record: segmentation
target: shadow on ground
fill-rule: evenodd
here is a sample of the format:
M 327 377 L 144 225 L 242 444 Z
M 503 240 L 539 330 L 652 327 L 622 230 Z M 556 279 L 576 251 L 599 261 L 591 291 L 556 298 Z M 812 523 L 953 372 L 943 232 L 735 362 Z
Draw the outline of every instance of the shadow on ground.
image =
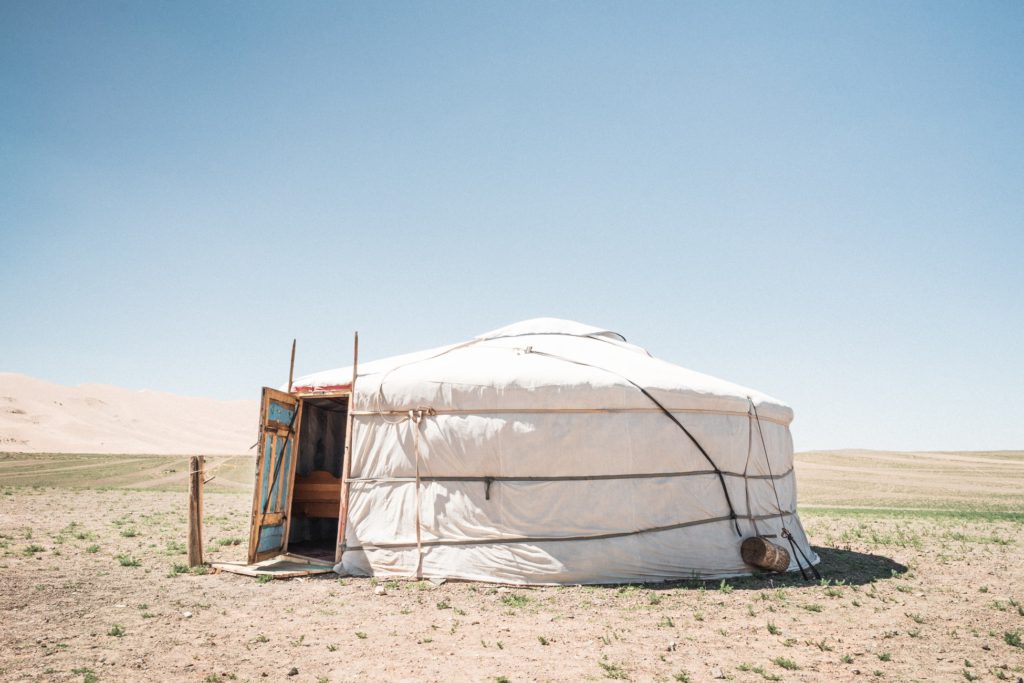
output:
M 822 561 L 816 566 L 822 580 L 817 579 L 809 572 L 806 581 L 798 570 L 782 574 L 764 572 L 747 577 L 729 578 L 726 582 L 732 589 L 745 590 L 760 590 L 774 588 L 807 586 L 824 581 L 832 584 L 863 585 L 877 580 L 893 578 L 907 572 L 907 567 L 884 556 L 827 547 L 812 546 Z M 722 581 L 698 581 L 672 582 L 648 585 L 652 589 L 683 588 L 718 588 Z
M 826 547 L 811 546 L 821 559 L 817 567 L 821 579 L 816 578 L 808 571 L 808 579 L 803 578 L 800 571 L 796 570 L 782 574 L 778 573 L 762 572 L 746 577 L 736 577 L 725 580 L 730 590 L 758 590 L 815 585 L 822 583 L 846 585 L 865 585 L 877 580 L 894 578 L 906 572 L 908 568 L 884 556 Z M 701 589 L 719 589 L 723 584 L 722 580 L 683 580 L 641 584 L 600 584 L 593 586 L 620 590 L 627 586 L 641 586 L 650 590 L 665 590 L 682 588 Z M 328 574 L 311 576 L 307 580 L 323 580 L 332 581 L 338 578 L 333 572 Z M 527 589 L 532 586 L 512 586 Z
M 817 566 L 823 577 L 831 578 L 835 581 L 845 579 L 846 584 L 861 585 L 880 579 L 891 578 L 906 572 L 908 567 L 884 556 L 826 547 L 814 547 L 815 552 L 821 557 L 821 563 Z

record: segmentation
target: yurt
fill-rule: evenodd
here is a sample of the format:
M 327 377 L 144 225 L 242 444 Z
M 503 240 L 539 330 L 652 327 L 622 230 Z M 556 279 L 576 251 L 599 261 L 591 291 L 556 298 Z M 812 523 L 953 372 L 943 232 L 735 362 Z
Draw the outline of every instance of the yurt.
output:
M 783 568 L 793 570 L 818 563 L 798 518 L 789 406 L 767 395 L 660 360 L 614 331 L 570 321 L 545 318 L 521 322 L 445 347 L 358 364 L 301 377 L 282 390 L 264 389 L 249 557 L 250 563 L 285 554 L 332 563 L 336 572 L 352 575 L 476 580 L 516 584 L 593 584 L 729 577 L 759 571 L 744 560 L 740 545 L 747 539 L 763 539 L 790 555 Z

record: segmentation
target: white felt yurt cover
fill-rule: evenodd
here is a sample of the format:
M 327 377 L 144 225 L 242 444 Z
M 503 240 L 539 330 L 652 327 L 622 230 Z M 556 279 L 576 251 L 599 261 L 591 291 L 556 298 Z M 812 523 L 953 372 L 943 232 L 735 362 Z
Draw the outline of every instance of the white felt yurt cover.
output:
M 742 537 L 776 534 L 784 524 L 809 560 L 818 563 L 797 517 L 789 406 L 767 395 L 659 360 L 614 332 L 566 320 L 538 319 L 515 324 L 455 345 L 359 365 L 354 394 L 349 514 L 340 571 L 356 575 L 441 577 L 526 584 L 634 582 L 733 576 L 752 572 L 739 556 Z M 302 377 L 294 383 L 300 392 L 349 383 L 352 369 L 343 368 Z

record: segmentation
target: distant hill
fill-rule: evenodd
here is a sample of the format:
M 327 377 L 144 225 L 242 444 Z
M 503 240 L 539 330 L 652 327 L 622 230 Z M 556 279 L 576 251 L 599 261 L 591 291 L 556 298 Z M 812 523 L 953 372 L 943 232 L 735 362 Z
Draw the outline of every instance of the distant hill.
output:
M 112 386 L 93 384 L 69 387 L 14 373 L 0 373 L 0 452 L 29 452 L 145 454 L 245 454 L 257 438 L 258 400 L 222 401 L 208 398 L 186 397 L 158 391 L 136 391 Z

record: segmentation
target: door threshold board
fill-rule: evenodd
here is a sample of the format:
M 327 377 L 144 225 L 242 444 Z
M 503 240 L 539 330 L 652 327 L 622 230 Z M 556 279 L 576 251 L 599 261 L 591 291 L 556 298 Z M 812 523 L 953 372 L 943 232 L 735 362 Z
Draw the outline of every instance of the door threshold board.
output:
M 253 577 L 270 576 L 276 579 L 283 579 L 322 574 L 333 572 L 333 566 L 311 558 L 294 554 L 285 554 L 253 564 L 225 563 L 211 563 L 213 568 L 222 571 Z

